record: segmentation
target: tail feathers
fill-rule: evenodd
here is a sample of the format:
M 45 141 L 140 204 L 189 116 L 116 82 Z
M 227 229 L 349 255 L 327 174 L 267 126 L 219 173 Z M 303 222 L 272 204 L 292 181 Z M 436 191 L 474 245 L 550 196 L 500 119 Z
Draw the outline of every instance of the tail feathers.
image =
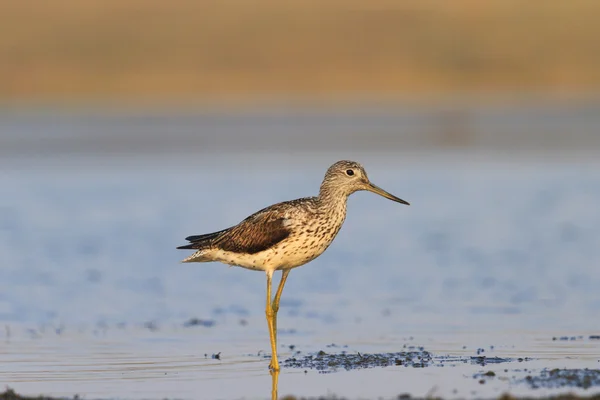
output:
M 189 244 L 177 247 L 176 249 L 197 249 L 199 248 L 199 244 L 197 243 L 191 243 Z
M 199 250 L 193 254 L 192 255 L 181 260 L 182 263 L 199 262 L 203 262 L 210 261 L 212 261 L 204 257 L 205 252 L 203 251 L 205 250 Z

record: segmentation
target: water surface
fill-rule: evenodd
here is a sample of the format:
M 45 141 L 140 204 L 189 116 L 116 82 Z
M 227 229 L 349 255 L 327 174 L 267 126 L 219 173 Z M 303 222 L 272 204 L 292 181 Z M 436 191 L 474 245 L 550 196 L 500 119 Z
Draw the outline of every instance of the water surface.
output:
M 402 393 L 456 397 L 495 396 L 503 392 L 539 395 L 562 389 L 532 389 L 516 379 L 544 368 L 599 368 L 600 341 L 589 338 L 600 333 L 600 164 L 592 157 L 563 160 L 429 151 L 412 154 L 385 152 L 352 152 L 289 153 L 290 157 L 246 154 L 205 154 L 199 157 L 169 152 L 158 155 L 120 155 L 35 157 L 4 159 L 1 172 L 0 221 L 0 321 L 4 327 L 0 355 L 0 382 L 23 394 L 82 395 L 91 398 L 269 398 L 272 380 L 267 370 L 268 334 L 264 318 L 265 274 L 217 264 L 180 265 L 187 252 L 176 250 L 186 236 L 214 231 L 237 223 L 251 213 L 274 202 L 316 194 L 325 169 L 338 158 L 352 157 L 364 163 L 373 182 L 412 204 L 409 208 L 365 192 L 350 197 L 346 223 L 333 245 L 317 260 L 292 272 L 283 295 L 279 321 L 281 358 L 319 352 L 399 352 L 406 346 L 421 346 L 438 356 L 474 357 L 482 348 L 487 356 L 531 360 L 484 366 L 464 362 L 420 369 L 398 366 L 321 374 L 313 370 L 284 369 L 279 378 L 279 393 L 303 396 L 394 397 Z M 473 375 L 492 369 L 499 378 L 482 384 Z M 194 317 L 206 326 L 184 327 Z M 599 392 L 594 386 L 584 393 Z

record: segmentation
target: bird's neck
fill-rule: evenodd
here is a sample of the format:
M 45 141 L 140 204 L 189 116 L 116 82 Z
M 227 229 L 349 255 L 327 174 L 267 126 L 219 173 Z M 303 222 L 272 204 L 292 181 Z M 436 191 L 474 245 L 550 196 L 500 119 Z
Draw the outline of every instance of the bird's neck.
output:
M 321 189 L 318 197 L 319 207 L 324 213 L 328 213 L 334 214 L 342 218 L 342 221 L 345 217 L 346 211 L 346 207 L 348 195 L 343 191 L 336 188 L 325 187 L 321 187 Z

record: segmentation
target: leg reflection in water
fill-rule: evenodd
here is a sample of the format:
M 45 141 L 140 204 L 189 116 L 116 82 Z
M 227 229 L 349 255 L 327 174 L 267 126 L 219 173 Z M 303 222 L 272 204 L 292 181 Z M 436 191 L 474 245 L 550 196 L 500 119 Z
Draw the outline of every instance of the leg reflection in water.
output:
M 277 400 L 278 398 L 278 382 L 279 370 L 271 370 L 270 373 L 272 378 L 272 382 L 271 399 L 273 400 Z

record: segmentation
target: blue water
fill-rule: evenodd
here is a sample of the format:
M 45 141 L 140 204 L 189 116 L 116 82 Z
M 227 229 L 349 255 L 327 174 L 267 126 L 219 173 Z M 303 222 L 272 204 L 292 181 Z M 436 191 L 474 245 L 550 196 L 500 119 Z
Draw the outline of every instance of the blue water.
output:
M 23 115 L 3 119 L 0 128 L 0 381 L 21 393 L 132 399 L 147 398 L 223 399 L 271 397 L 271 378 L 267 372 L 269 345 L 264 313 L 265 274 L 219 264 L 180 264 L 188 252 L 175 249 L 187 236 L 215 231 L 235 224 L 253 212 L 275 202 L 316 194 L 326 167 L 341 158 L 362 161 L 374 183 L 412 203 L 409 208 L 364 191 L 350 196 L 346 223 L 330 248 L 319 259 L 292 271 L 282 297 L 279 322 L 280 360 L 293 355 L 292 346 L 306 355 L 320 350 L 368 353 L 401 351 L 405 345 L 421 346 L 437 355 L 474 356 L 483 348 L 488 356 L 531 359 L 527 362 L 483 367 L 468 364 L 445 368 L 412 369 L 400 367 L 323 374 L 283 368 L 279 383 L 279 394 L 394 398 L 399 394 L 468 398 L 497 396 L 504 392 L 526 395 L 556 394 L 557 390 L 537 391 L 513 382 L 513 375 L 538 373 L 543 368 L 599 368 L 600 341 L 589 338 L 600 333 L 600 169 L 596 113 L 551 110 L 531 114 L 519 109 L 507 117 L 503 110 L 471 116 L 466 147 L 437 147 L 434 142 L 445 135 L 428 117 L 390 113 L 382 120 L 379 114 L 334 113 L 198 118 L 103 118 Z M 472 375 L 494 369 L 500 378 L 483 386 Z M 557 133 L 572 125 L 576 140 Z M 185 327 L 195 317 L 201 326 Z M 518 136 L 532 130 L 534 136 Z
M 399 162 L 366 154 L 364 162 L 372 181 L 413 204 L 408 208 L 368 193 L 357 193 L 349 199 L 348 219 L 332 247 L 317 260 L 292 272 L 283 297 L 283 314 L 331 324 L 366 318 L 379 329 L 423 330 L 520 329 L 597 329 L 600 325 L 600 170 L 594 162 L 555 163 L 494 160 L 467 162 L 446 157 L 437 162 L 435 156 Z M 174 249 L 188 235 L 215 231 L 234 224 L 256 210 L 274 202 L 315 194 L 328 162 L 324 156 L 313 164 L 282 167 L 264 160 L 255 167 L 228 161 L 224 167 L 201 162 L 195 167 L 163 159 L 157 165 L 146 159 L 113 165 L 4 168 L 2 172 L 2 195 L 0 199 L 0 321 L 7 324 L 65 324 L 172 323 L 195 317 L 216 318 L 224 314 L 263 316 L 265 275 L 219 264 L 178 264 L 187 252 Z

